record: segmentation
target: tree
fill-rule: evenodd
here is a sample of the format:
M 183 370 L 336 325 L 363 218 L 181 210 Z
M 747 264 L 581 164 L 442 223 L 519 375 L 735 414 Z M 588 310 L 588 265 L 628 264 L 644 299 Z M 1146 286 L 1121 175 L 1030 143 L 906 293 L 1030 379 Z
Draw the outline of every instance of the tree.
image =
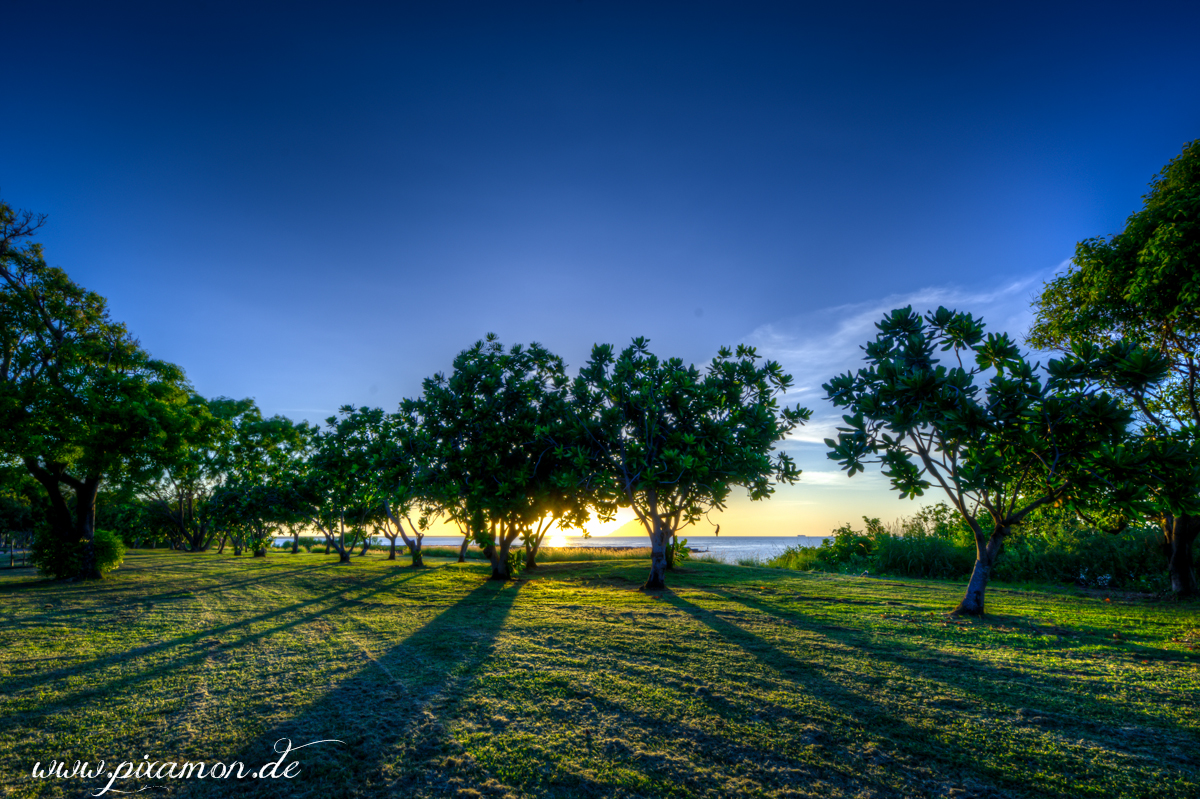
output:
M 567 419 L 567 379 L 562 359 L 535 343 L 526 348 L 518 344 L 506 350 L 493 334 L 456 356 L 450 377 L 440 373 L 424 381 L 424 391 L 417 407 L 429 442 L 430 472 L 426 490 L 431 501 L 460 526 L 469 529 L 475 541 L 483 547 L 492 564 L 492 579 L 507 580 L 512 578 L 511 546 L 519 539 L 529 541 L 548 529 L 547 517 L 580 524 L 587 519 L 586 499 L 574 484 L 560 442 Z
M 75 284 L 61 269 L 47 267 L 39 244 L 29 241 L 45 218 L 18 212 L 0 200 L 0 454 L 20 460 L 46 492 L 49 503 L 49 534 L 55 539 L 49 549 L 68 553 L 80 549 L 78 577 L 99 578 L 94 545 L 96 496 L 102 481 L 139 481 L 151 475 L 196 433 L 197 419 L 188 404 L 190 390 L 181 368 L 151 358 L 121 324 L 110 319 L 104 298 Z
M 772 456 L 775 445 L 811 416 L 808 409 L 780 407 L 776 400 L 793 382 L 774 361 L 763 362 L 752 347 L 722 348 L 705 373 L 676 359 L 662 361 L 648 351 L 648 340 L 639 337 L 617 357 L 610 345 L 598 345 L 572 385 L 576 429 L 571 449 L 575 470 L 608 515 L 618 506 L 631 507 L 648 532 L 653 558 L 645 589 L 664 589 L 670 538 L 709 511 L 723 509 L 733 486 L 744 486 L 754 501 L 770 497 L 775 482 L 794 483 L 801 473 L 785 452 Z
M 1108 238 L 1093 238 L 1078 243 L 1070 269 L 1047 284 L 1034 306 L 1038 318 L 1027 339 L 1032 346 L 1069 352 L 1083 343 L 1101 344 L 1123 339 L 1155 350 L 1170 359 L 1170 378 L 1149 388 L 1129 383 L 1124 369 L 1112 369 L 1098 376 L 1109 389 L 1122 393 L 1136 408 L 1141 428 L 1149 444 L 1199 449 L 1200 411 L 1200 139 L 1190 143 L 1152 181 L 1142 209 L 1130 216 L 1123 231 Z M 1154 510 L 1163 531 L 1162 543 L 1173 590 L 1179 595 L 1196 594 L 1193 545 L 1200 532 L 1200 518 L 1185 506 L 1192 505 L 1200 489 L 1196 480 L 1194 464 L 1167 478 L 1167 491 L 1161 492 Z
M 425 527 L 411 521 L 412 512 L 420 510 L 423 496 L 422 481 L 426 472 L 427 440 L 422 430 L 418 404 L 406 399 L 396 414 L 387 414 L 377 408 L 344 408 L 340 425 L 345 427 L 347 445 L 351 451 L 350 457 L 361 464 L 365 483 L 363 500 L 376 505 L 368 517 L 379 533 L 390 541 L 389 560 L 395 560 L 395 543 L 398 536 L 408 548 L 413 568 L 424 567 L 422 549 Z
M 253 399 L 233 400 L 222 397 L 210 401 L 195 393 L 189 399 L 196 421 L 196 430 L 187 445 L 179 449 L 154 479 L 134 488 L 146 498 L 148 507 L 162 519 L 174 548 L 190 552 L 202 552 L 207 550 L 220 529 L 214 522 L 216 518 L 207 507 L 214 491 L 220 489 L 226 479 L 239 423 L 262 418 Z
M 277 518 L 283 523 L 303 521 L 316 528 L 325 538 L 327 546 L 338 553 L 340 563 L 350 563 L 353 550 L 366 537 L 370 514 L 379 504 L 377 489 L 369 477 L 368 465 L 362 459 L 361 426 L 352 406 L 342 406 L 338 416 L 328 417 L 324 430 L 304 424 L 297 426 L 300 444 L 288 450 L 286 465 L 281 471 L 279 507 L 289 509 L 286 514 L 281 511 Z
M 1144 453 L 1125 447 L 1130 414 L 1116 399 L 1086 381 L 1092 365 L 1074 356 L 1049 362 L 1045 381 L 1038 366 L 1027 361 L 1007 335 L 984 334 L 983 324 L 971 316 L 941 308 L 923 318 L 909 307 L 892 311 L 877 325 L 880 334 L 865 346 L 867 367 L 835 378 L 823 386 L 834 405 L 850 410 L 836 440 L 826 439 L 829 455 L 852 476 L 870 462 L 878 462 L 901 497 L 918 497 L 935 484 L 942 489 L 970 527 L 976 543 L 976 560 L 964 599 L 953 612 L 957 615 L 982 615 L 988 578 L 1010 531 L 1036 509 L 1051 504 L 1083 509 L 1103 504 L 1117 511 L 1143 508 L 1148 492 L 1136 476 L 1139 470 L 1158 467 L 1145 461 Z M 1147 381 L 1161 378 L 1163 363 L 1149 363 Z M 950 353 L 950 367 L 939 361 L 937 352 Z
M 217 512 L 213 514 L 218 526 L 223 525 L 234 534 L 235 555 L 243 546 L 252 550 L 255 557 L 265 556 L 280 526 L 295 528 L 298 522 L 288 502 L 290 496 L 286 482 L 287 469 L 295 454 L 303 451 L 310 428 L 304 421 L 298 424 L 280 414 L 265 419 L 252 399 L 234 401 L 223 398 L 213 402 L 214 413 L 228 420 L 233 433 L 225 438 L 217 452 L 215 474 L 219 478 Z
M 260 483 L 236 481 L 217 487 L 209 498 L 207 512 L 216 525 L 229 534 L 233 542 L 235 556 L 241 555 L 244 550 L 249 549 L 255 557 L 265 557 L 279 527 L 291 520 L 287 496 L 278 486 Z

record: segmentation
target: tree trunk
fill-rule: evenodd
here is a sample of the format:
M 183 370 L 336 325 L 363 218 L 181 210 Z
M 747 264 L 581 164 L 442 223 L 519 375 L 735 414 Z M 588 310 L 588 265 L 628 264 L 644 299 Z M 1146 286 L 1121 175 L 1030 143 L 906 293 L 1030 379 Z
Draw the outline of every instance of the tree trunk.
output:
M 1008 533 L 1008 527 L 997 527 L 989 539 L 985 541 L 977 536 L 977 557 L 964 598 L 952 612 L 952 616 L 983 616 L 985 611 L 984 599 L 986 587 L 992 570 L 1003 545 L 1003 540 Z
M 422 548 L 423 543 L 420 538 L 414 537 L 409 543 L 409 547 L 412 560 L 411 564 L 412 568 L 424 568 Z
M 359 556 L 365 556 L 369 548 L 370 542 L 370 536 L 366 535 L 364 538 L 363 545 L 359 553 Z
M 78 578 L 82 580 L 103 579 L 97 559 L 95 545 L 95 507 L 100 481 L 100 476 L 88 477 L 76 486 L 76 513 L 78 538 L 83 544 L 83 553 Z
M 469 534 L 464 536 L 463 543 L 460 545 L 457 563 L 461 563 L 465 562 L 465 556 L 472 537 Z
M 524 570 L 533 570 L 537 568 L 537 557 L 541 541 L 541 537 L 531 536 L 531 540 L 527 540 L 525 548 L 526 554 L 526 558 L 524 566 Z
M 1163 532 L 1162 550 L 1167 559 L 1167 566 L 1171 582 L 1171 589 L 1176 596 L 1184 597 L 1197 595 L 1197 583 L 1193 565 L 1192 547 L 1200 530 L 1200 517 L 1189 515 L 1175 517 L 1167 515 L 1161 521 Z
M 222 554 L 225 547 L 228 536 L 227 534 L 222 534 L 218 550 L 218 554 Z
M 259 558 L 260 557 L 266 557 L 267 553 L 266 546 L 257 548 L 253 552 L 253 557 Z
M 507 581 L 511 579 L 511 574 L 509 568 L 508 559 L 511 543 L 506 536 L 501 536 L 499 543 L 499 547 L 489 547 L 491 564 L 493 571 L 490 579 Z
M 651 567 L 649 575 L 645 583 L 642 587 L 645 590 L 661 590 L 666 588 L 665 581 L 665 572 L 667 568 L 669 544 L 671 531 L 663 527 L 657 527 L 650 537 L 651 543 Z
M 23 460 L 31 475 L 45 489 L 49 502 L 49 521 L 52 535 L 66 544 L 72 544 L 79 539 L 75 537 L 78 531 L 69 506 L 63 494 L 61 485 L 64 476 L 59 468 L 52 471 L 41 466 L 36 459 L 27 458 Z
M 298 554 L 299 548 L 299 535 L 298 531 L 293 533 L 292 550 L 292 554 Z
M 396 560 L 396 536 L 390 536 L 389 538 L 390 542 L 389 553 L 387 560 L 392 561 Z
M 185 532 L 185 550 L 191 552 L 202 552 L 207 550 L 211 542 L 205 524 L 198 522 L 195 528 Z

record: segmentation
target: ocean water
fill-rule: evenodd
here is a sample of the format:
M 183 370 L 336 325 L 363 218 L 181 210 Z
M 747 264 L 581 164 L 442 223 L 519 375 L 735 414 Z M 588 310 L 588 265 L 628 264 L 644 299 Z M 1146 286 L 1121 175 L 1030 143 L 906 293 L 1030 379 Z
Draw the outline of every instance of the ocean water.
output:
M 686 539 L 689 547 L 697 555 L 709 555 L 728 563 L 736 563 L 738 559 L 755 558 L 765 561 L 779 554 L 788 547 L 800 546 L 811 547 L 819 546 L 826 536 L 734 536 L 688 535 L 685 530 L 679 537 L 681 541 Z M 648 536 L 604 536 L 588 538 L 569 537 L 566 545 L 585 547 L 642 547 L 649 546 Z
M 680 537 L 681 541 L 686 539 L 689 547 L 696 556 L 709 555 L 728 563 L 735 563 L 740 559 L 753 558 L 765 561 L 779 554 L 788 547 L 798 546 L 817 547 L 827 536 L 737 536 L 687 535 L 686 531 Z M 637 547 L 649 547 L 648 536 L 598 536 L 589 538 L 566 537 L 565 546 L 608 548 Z M 424 540 L 424 546 L 460 546 L 462 537 L 428 536 Z M 276 544 L 283 547 L 290 544 L 291 538 L 276 538 Z M 380 538 L 374 542 L 380 546 L 386 546 L 387 540 Z M 542 546 L 552 546 L 549 535 Z M 397 540 L 398 551 L 403 549 L 402 542 Z

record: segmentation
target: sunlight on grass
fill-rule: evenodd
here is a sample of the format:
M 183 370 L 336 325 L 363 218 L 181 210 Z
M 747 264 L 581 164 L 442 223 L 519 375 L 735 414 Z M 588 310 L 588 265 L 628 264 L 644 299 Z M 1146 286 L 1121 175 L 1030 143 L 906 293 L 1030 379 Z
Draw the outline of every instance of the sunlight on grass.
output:
M 49 583 L 21 569 L 0 575 L 4 620 L 0 653 L 0 787 L 12 796 L 79 796 L 81 781 L 32 781 L 29 768 L 52 757 L 119 760 L 240 758 L 259 763 L 277 738 L 345 740 L 345 748 L 303 758 L 302 776 L 290 784 L 252 785 L 254 796 L 881 796 L 1013 796 L 1180 797 L 1200 792 L 1195 607 L 996 589 L 989 618 L 948 619 L 960 585 L 744 568 L 692 559 L 667 575 L 671 590 L 657 595 L 638 591 L 648 562 L 599 552 L 589 561 L 571 549 L 514 584 L 489 582 L 486 564 L 435 559 L 422 571 L 372 555 L 342 567 L 325 556 L 273 554 L 266 559 L 135 551 L 109 581 L 84 584 Z M 235 783 L 173 786 L 189 795 L 252 795 Z

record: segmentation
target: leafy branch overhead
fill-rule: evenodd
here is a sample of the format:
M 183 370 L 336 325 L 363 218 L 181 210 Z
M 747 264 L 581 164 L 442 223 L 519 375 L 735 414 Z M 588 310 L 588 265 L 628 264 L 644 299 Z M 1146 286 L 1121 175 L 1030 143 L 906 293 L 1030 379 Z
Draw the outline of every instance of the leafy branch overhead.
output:
M 1084 354 L 1126 340 L 1125 351 L 1114 353 L 1107 363 L 1098 363 L 1094 378 L 1121 395 L 1137 412 L 1142 446 L 1180 468 L 1162 471 L 1149 485 L 1156 498 L 1156 517 L 1163 530 L 1162 549 L 1166 556 L 1173 590 L 1180 595 L 1197 593 L 1192 547 L 1200 532 L 1200 521 L 1194 509 L 1200 492 L 1200 312 L 1200 142 L 1194 140 L 1152 180 L 1142 208 L 1130 216 L 1123 231 L 1110 237 L 1095 237 L 1078 243 L 1070 268 L 1047 283 L 1034 305 L 1037 319 L 1028 337 L 1033 346 L 1073 353 L 1087 360 Z M 1165 379 L 1149 380 L 1152 359 L 1131 349 L 1134 344 L 1151 350 L 1169 366 Z M 1182 451 L 1191 451 L 1191 456 L 1180 460 Z

